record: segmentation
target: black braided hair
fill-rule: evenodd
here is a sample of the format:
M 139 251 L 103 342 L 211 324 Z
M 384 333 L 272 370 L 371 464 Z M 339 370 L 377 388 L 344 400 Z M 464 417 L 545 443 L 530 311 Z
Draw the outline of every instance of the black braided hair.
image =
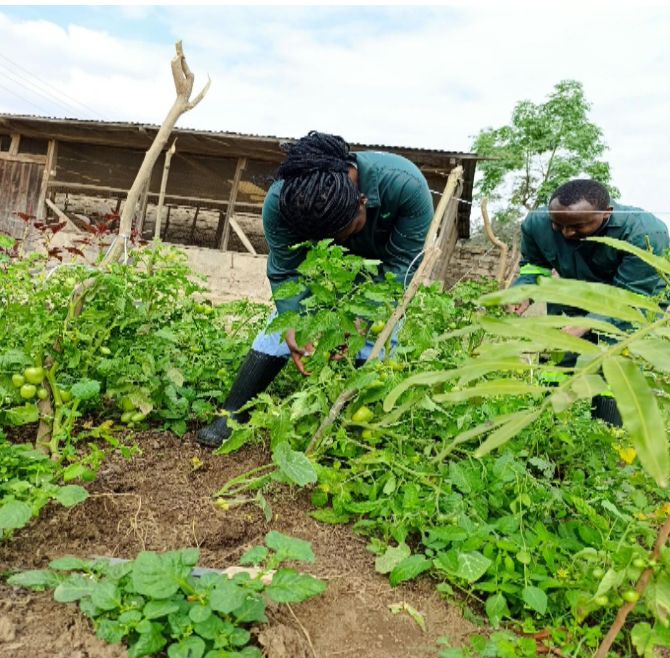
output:
M 359 190 L 347 173 L 356 162 L 355 154 L 350 153 L 349 146 L 341 137 L 311 130 L 307 135 L 293 144 L 283 147 L 288 156 L 277 171 L 277 177 L 284 180 L 279 199 L 279 210 L 290 231 L 300 239 L 315 240 L 333 237 L 348 226 L 356 216 L 359 205 Z
M 589 179 L 575 179 L 560 186 L 555 190 L 550 199 L 550 202 L 557 199 L 560 204 L 565 207 L 572 205 L 582 200 L 587 201 L 595 210 L 605 210 L 609 207 L 610 201 L 609 193 L 606 187 L 597 181 Z

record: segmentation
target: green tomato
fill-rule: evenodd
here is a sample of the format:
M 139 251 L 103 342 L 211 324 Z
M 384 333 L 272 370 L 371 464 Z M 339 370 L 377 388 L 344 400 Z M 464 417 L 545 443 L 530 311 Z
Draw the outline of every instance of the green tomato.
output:
M 609 603 L 609 597 L 606 595 L 601 595 L 596 597 L 595 596 L 594 602 L 599 606 L 603 607 L 608 605 Z
M 135 423 L 140 422 L 144 420 L 146 416 L 144 413 L 140 412 L 135 412 L 131 417 L 131 422 Z
M 45 375 L 43 367 L 30 367 L 25 369 L 24 374 L 25 379 L 28 383 L 36 385 L 41 384 L 43 380 Z
M 386 324 L 384 321 L 380 320 L 373 323 L 370 328 L 371 333 L 375 335 L 379 335 L 381 333 L 384 328 Z
M 644 559 L 639 557 L 634 559 L 632 563 L 635 568 L 642 569 L 646 567 L 648 562 Z
M 127 411 L 122 414 L 120 419 L 123 424 L 127 423 L 131 421 L 132 417 L 135 413 L 131 410 L 132 411 Z
M 624 601 L 631 603 L 635 603 L 639 600 L 640 596 L 636 590 L 631 589 L 623 592 L 621 595 Z
M 13 374 L 11 380 L 12 380 L 12 384 L 17 388 L 19 388 L 25 384 L 25 377 L 21 374 Z
M 20 387 L 20 396 L 24 399 L 28 400 L 34 398 L 36 394 L 37 390 L 36 386 L 30 383 L 27 383 Z
M 100 353 L 105 356 L 107 356 L 111 355 L 111 351 L 108 347 L 104 346 L 101 346 L 99 349 Z
M 129 397 L 125 396 L 120 400 L 120 406 L 121 408 L 124 412 L 133 411 L 135 410 L 135 406 Z
M 64 390 L 60 390 L 60 394 L 61 400 L 63 403 L 67 403 L 71 401 L 72 399 L 72 393 L 69 391 Z
M 600 579 L 604 576 L 604 572 L 605 573 L 603 569 L 599 567 L 597 567 L 592 570 L 591 574 L 594 578 L 599 579 Z
M 41 400 L 46 400 L 48 396 L 48 392 L 46 388 L 42 387 L 39 387 L 37 391 L 37 397 Z
M 374 418 L 374 412 L 367 406 L 363 405 L 356 410 L 352 417 L 353 422 L 358 423 L 366 423 L 370 421 Z

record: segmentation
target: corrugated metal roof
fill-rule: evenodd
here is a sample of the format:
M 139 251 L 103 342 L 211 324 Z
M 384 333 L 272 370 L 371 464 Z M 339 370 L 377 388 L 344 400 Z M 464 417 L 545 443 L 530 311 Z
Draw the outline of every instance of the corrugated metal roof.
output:
M 4 120 L 15 121 L 33 121 L 43 123 L 50 123 L 75 127 L 80 126 L 107 128 L 146 130 L 157 131 L 161 125 L 141 122 L 102 121 L 90 119 L 50 117 L 35 115 L 0 113 L 0 126 Z M 225 131 L 220 131 L 179 127 L 174 129 L 174 133 L 244 139 L 279 142 L 294 142 L 297 138 L 282 137 L 273 135 L 263 135 Z M 382 144 L 372 144 L 351 142 L 352 147 L 364 147 L 370 149 L 396 149 L 433 155 L 448 156 L 456 156 L 462 159 L 479 159 L 476 153 L 460 151 L 448 151 L 441 149 L 432 149 L 398 145 Z

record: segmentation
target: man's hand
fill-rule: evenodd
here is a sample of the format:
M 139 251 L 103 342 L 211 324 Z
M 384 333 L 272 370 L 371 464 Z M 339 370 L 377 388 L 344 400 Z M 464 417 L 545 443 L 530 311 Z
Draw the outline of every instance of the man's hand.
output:
M 567 326 L 562 329 L 562 331 L 570 335 L 578 338 L 582 337 L 589 332 L 589 328 L 583 327 Z
M 291 357 L 294 363 L 301 374 L 306 377 L 310 375 L 302 361 L 302 357 L 312 355 L 314 351 L 314 347 L 312 343 L 307 343 L 304 348 L 299 347 L 296 342 L 295 329 L 288 329 L 286 335 L 286 342 L 291 354 Z
M 513 313 L 520 316 L 529 308 L 530 304 L 530 300 L 526 300 L 518 304 L 511 304 L 506 306 L 505 308 L 508 313 Z

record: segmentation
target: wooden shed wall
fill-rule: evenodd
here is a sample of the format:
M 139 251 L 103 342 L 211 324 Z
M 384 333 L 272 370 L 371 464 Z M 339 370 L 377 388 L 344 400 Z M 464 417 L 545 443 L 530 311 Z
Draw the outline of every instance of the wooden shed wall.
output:
M 20 235 L 23 229 L 23 222 L 16 213 L 22 212 L 30 215 L 36 213 L 42 182 L 44 168 L 41 164 L 0 159 L 0 231 L 15 236 Z

